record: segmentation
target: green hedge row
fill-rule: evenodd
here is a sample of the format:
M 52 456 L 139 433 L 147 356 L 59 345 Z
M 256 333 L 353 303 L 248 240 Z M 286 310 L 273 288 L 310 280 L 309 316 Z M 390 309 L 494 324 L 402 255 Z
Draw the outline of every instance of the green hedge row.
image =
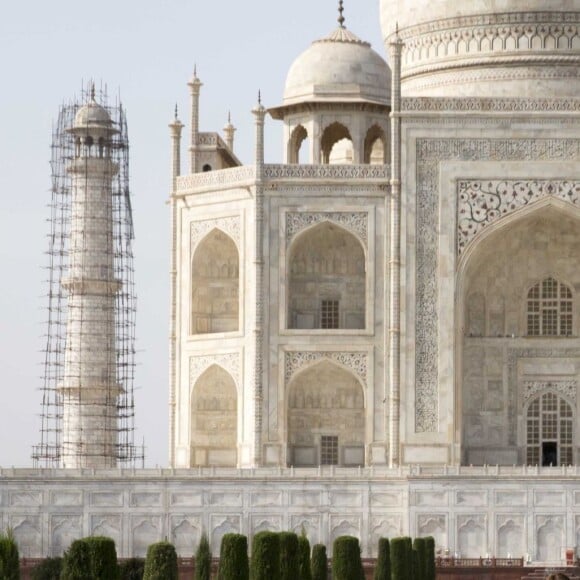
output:
M 274 533 L 265 531 L 254 535 L 250 560 L 248 556 L 248 542 L 246 536 L 239 534 L 224 534 L 221 544 L 218 580 L 327 580 L 328 562 L 325 545 L 317 544 L 312 549 L 304 531 L 299 537 L 293 532 Z M 63 558 L 47 559 L 34 569 L 31 580 L 178 580 L 177 555 L 173 545 L 165 541 L 149 546 L 146 560 L 134 558 L 118 564 L 114 541 L 105 537 L 89 537 L 73 542 Z M 435 543 L 433 538 L 417 538 L 401 537 L 392 539 L 380 538 L 374 580 L 435 580 Z M 364 580 L 359 540 L 351 536 L 342 536 L 333 541 L 332 580 Z M 0 536 L 0 580 L 19 580 L 18 551 L 16 543 L 10 532 Z M 212 556 L 207 536 L 203 533 L 195 557 L 195 580 L 210 580 Z

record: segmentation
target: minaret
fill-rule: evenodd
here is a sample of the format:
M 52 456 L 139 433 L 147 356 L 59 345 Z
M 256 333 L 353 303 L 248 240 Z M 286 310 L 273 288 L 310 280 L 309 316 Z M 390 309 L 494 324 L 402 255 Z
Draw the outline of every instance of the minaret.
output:
M 199 141 L 199 103 L 201 88 L 203 84 L 197 76 L 197 70 L 195 66 L 192 80 L 188 84 L 190 91 L 191 123 L 190 144 L 189 148 L 190 156 L 190 173 L 193 174 L 198 172 L 197 162 Z
M 93 88 L 88 102 L 78 110 L 72 126 L 67 129 L 74 139 L 74 155 L 66 168 L 71 176 L 71 209 L 68 271 L 60 283 L 67 294 L 66 341 L 62 382 L 57 386 L 62 402 L 61 466 L 67 468 L 110 468 L 117 466 L 118 424 L 117 402 L 121 391 L 117 376 L 116 322 L 115 311 L 116 294 L 121 285 L 114 272 L 113 210 L 112 183 L 118 171 L 118 165 L 111 158 L 111 139 L 117 132 L 106 109 L 96 102 Z
M 228 113 L 228 123 L 224 126 L 223 130 L 226 144 L 232 153 L 234 151 L 234 136 L 236 129 L 231 121 L 231 113 Z

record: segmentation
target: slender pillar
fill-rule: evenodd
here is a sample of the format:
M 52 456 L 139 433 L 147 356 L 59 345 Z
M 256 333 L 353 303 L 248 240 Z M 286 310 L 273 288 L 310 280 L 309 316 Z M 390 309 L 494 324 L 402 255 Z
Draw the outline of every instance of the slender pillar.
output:
M 111 158 L 111 137 L 116 131 L 106 110 L 94 101 L 94 94 L 92 100 L 77 112 L 73 126 L 68 129 L 75 141 L 75 155 L 67 167 L 72 178 L 71 201 L 71 216 L 68 271 L 61 282 L 67 294 L 66 346 L 62 381 L 58 387 L 63 406 L 61 453 L 62 466 L 66 468 L 110 468 L 117 466 L 118 448 L 118 419 L 117 402 L 121 389 L 117 379 L 116 320 L 115 310 L 116 294 L 120 288 L 120 281 L 115 278 L 114 265 L 112 182 L 119 168 Z
M 176 375 L 176 360 L 177 346 L 176 342 L 177 290 L 177 212 L 175 196 L 176 188 L 176 181 L 181 172 L 181 136 L 183 125 L 179 119 L 176 105 L 174 120 L 169 125 L 172 143 L 171 178 L 170 213 L 170 229 L 172 233 L 170 267 L 170 346 L 169 350 L 170 368 L 169 382 L 170 386 L 169 403 L 170 408 L 169 427 L 170 438 L 169 447 L 170 466 L 175 467 L 175 435 L 176 399 L 175 395 Z
M 257 106 L 252 111 L 255 117 L 256 140 L 255 147 L 256 182 L 256 198 L 255 217 L 256 227 L 255 234 L 256 238 L 255 251 L 256 290 L 255 301 L 256 305 L 255 320 L 255 350 L 254 373 L 254 434 L 252 463 L 256 468 L 262 464 L 262 425 L 263 403 L 263 365 L 264 343 L 264 299 L 263 295 L 264 283 L 264 258 L 263 254 L 264 232 L 264 197 L 262 180 L 263 176 L 264 154 L 264 129 L 266 110 L 263 106 L 259 94 Z
M 189 148 L 190 156 L 190 173 L 198 173 L 198 161 L 197 157 L 199 142 L 199 100 L 201 89 L 203 85 L 197 75 L 195 67 L 192 80 L 188 84 L 190 89 L 191 111 L 191 123 L 190 144 Z
M 400 325 L 401 315 L 400 311 L 401 243 L 401 119 L 400 115 L 401 107 L 401 59 L 403 44 L 400 39 L 397 32 L 394 40 L 389 46 L 390 57 L 392 70 L 391 109 L 391 166 L 390 233 L 389 276 L 390 284 L 389 309 L 389 355 L 388 359 L 389 375 L 389 465 L 393 467 L 400 465 L 400 390 L 401 386 L 400 359 L 400 346 L 401 338 Z

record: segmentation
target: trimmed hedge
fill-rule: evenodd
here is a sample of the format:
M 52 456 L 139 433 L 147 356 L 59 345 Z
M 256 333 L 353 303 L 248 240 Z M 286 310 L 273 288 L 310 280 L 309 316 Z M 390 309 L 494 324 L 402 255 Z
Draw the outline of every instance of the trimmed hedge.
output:
M 312 580 L 327 580 L 328 572 L 328 562 L 325 545 L 321 544 L 315 544 L 312 551 L 311 568 Z
M 114 539 L 102 536 L 86 537 L 84 540 L 88 548 L 90 562 L 91 580 L 118 580 L 119 576 L 119 570 Z
M 228 533 L 223 536 L 220 548 L 220 555 L 218 576 L 218 580 L 249 580 L 248 544 L 246 536 L 240 534 Z
M 293 532 L 282 532 L 279 534 L 280 550 L 280 576 L 281 580 L 299 580 L 300 576 L 299 568 L 299 544 L 297 534 Z
M 364 580 L 364 575 L 361 558 L 359 541 L 356 537 L 350 536 L 341 536 L 336 539 L 333 544 L 332 569 L 332 574 L 333 580 Z
M 390 546 L 388 538 L 380 538 L 378 545 L 378 557 L 374 574 L 374 580 L 391 580 Z
M 392 580 L 411 580 L 409 566 L 408 545 L 407 539 L 402 537 L 394 538 L 390 541 L 390 554 L 391 566 Z
M 170 543 L 165 541 L 152 544 L 148 547 L 145 565 L 143 580 L 177 580 L 178 576 L 177 555 L 174 546 Z
M 11 529 L 8 529 L 6 533 L 0 535 L 0 578 L 3 580 L 20 580 L 19 557 L 18 547 Z
M 426 544 L 425 538 L 416 538 L 413 543 L 413 549 L 417 551 L 418 555 L 418 561 L 417 580 L 426 580 L 427 561 Z
M 211 564 L 212 556 L 207 536 L 204 532 L 202 534 L 199 545 L 195 557 L 195 580 L 210 580 L 211 570 Z
M 426 568 L 426 574 L 425 576 L 426 580 L 436 580 L 435 547 L 435 542 L 434 538 L 429 536 L 425 538 L 426 554 L 425 552 Z
M 252 552 L 250 570 L 250 574 L 251 580 L 280 580 L 280 541 L 279 534 L 272 532 L 265 531 L 259 533 L 254 536 L 252 544 Z
M 420 572 L 419 555 L 416 549 L 412 549 L 410 552 L 410 567 L 411 573 L 410 577 L 414 580 L 420 578 Z
M 89 549 L 87 544 L 84 539 L 79 539 L 72 542 L 69 548 L 64 555 L 62 571 L 61 576 L 61 580 L 91 580 L 91 566 Z
M 298 544 L 299 576 L 299 580 L 312 580 L 312 576 L 310 558 L 310 543 L 303 529 L 301 534 L 298 538 Z
M 145 561 L 143 558 L 131 558 L 126 560 L 119 565 L 120 575 L 120 580 L 143 580 Z
M 55 558 L 47 558 L 34 567 L 31 573 L 31 580 L 60 580 L 61 576 L 63 561 L 59 556 Z

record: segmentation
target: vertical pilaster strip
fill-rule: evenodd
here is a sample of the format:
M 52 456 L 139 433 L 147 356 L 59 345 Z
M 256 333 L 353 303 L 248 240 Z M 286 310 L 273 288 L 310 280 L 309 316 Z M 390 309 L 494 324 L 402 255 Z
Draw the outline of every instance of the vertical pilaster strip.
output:
M 169 127 L 171 131 L 172 147 L 171 172 L 170 215 L 171 246 L 170 267 L 170 328 L 169 337 L 170 341 L 169 348 L 169 383 L 170 387 L 169 400 L 169 452 L 170 466 L 175 468 L 175 460 L 176 392 L 175 394 L 177 380 L 176 373 L 177 341 L 176 332 L 177 298 L 177 214 L 175 195 L 177 188 L 177 178 L 181 172 L 181 134 L 183 125 L 178 118 L 176 106 L 175 117 Z
M 256 182 L 255 197 L 255 273 L 256 279 L 255 310 L 255 329 L 254 346 L 255 350 L 254 371 L 254 435 L 252 465 L 258 468 L 262 463 L 263 371 L 264 315 L 264 298 L 263 294 L 264 282 L 264 258 L 263 253 L 264 231 L 264 198 L 263 183 L 264 149 L 264 127 L 266 111 L 259 98 L 257 106 L 252 111 L 255 117 L 256 138 L 255 149 Z
M 400 322 L 401 318 L 400 307 L 401 233 L 401 119 L 400 115 L 401 107 L 401 58 L 403 45 L 397 32 L 396 36 L 389 46 L 390 58 L 392 69 L 391 108 L 391 165 L 390 232 L 389 278 L 390 282 L 389 309 L 389 432 L 389 465 L 393 467 L 400 465 L 400 334 Z

